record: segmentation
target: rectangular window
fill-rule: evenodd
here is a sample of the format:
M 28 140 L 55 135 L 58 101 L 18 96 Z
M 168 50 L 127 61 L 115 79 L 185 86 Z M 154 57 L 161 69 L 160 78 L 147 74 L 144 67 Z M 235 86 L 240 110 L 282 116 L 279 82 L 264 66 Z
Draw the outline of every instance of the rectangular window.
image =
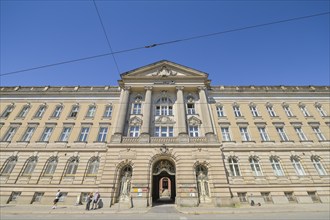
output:
M 105 109 L 103 117 L 104 117 L 108 118 L 112 116 L 112 107 L 113 106 L 109 105 L 105 107 Z
M 6 142 L 10 142 L 12 139 L 14 135 L 17 130 L 17 127 L 9 127 L 8 131 L 7 131 L 2 140 L 2 141 Z
M 296 127 L 294 128 L 298 136 L 301 141 L 305 141 L 308 140 L 301 128 L 302 127 Z
M 322 117 L 326 117 L 327 115 L 327 114 L 323 109 L 321 106 L 316 106 L 316 108 Z
M 21 192 L 12 192 L 10 197 L 9 201 L 17 201 L 21 194 Z
M 277 127 L 276 129 L 281 139 L 281 141 L 289 141 L 288 137 L 285 132 L 283 127 Z
M 86 142 L 87 140 L 87 139 L 89 132 L 90 128 L 88 127 L 82 127 L 78 140 L 80 142 Z
M 25 132 L 23 136 L 22 137 L 21 141 L 26 142 L 30 141 L 33 134 L 36 128 L 37 127 L 28 127 Z
M 283 106 L 283 108 L 285 112 L 288 117 L 293 117 L 294 116 L 292 112 L 289 107 L 290 106 Z
M 314 203 L 319 203 L 320 201 L 319 197 L 316 193 L 316 191 L 309 191 L 307 192 L 308 194 L 311 198 Z
M 34 194 L 32 202 L 34 203 L 35 202 L 41 202 L 41 200 L 44 194 L 44 192 L 35 192 L 35 194 Z
M 68 141 L 72 128 L 70 127 L 64 127 L 60 135 L 59 140 L 59 141 L 64 142 Z
M 261 196 L 263 197 L 265 203 L 272 203 L 272 199 L 270 193 L 271 192 L 261 192 Z
M 221 127 L 221 129 L 222 137 L 223 141 L 231 141 L 231 136 L 230 135 L 229 128 L 227 127 Z
M 30 108 L 30 106 L 28 105 L 24 105 L 26 106 L 23 106 L 22 110 L 20 112 L 17 117 L 21 118 L 25 118 Z
M 73 118 L 77 117 L 77 115 L 79 110 L 79 106 L 73 106 L 69 115 L 69 117 L 73 117 Z
M 240 192 L 237 193 L 237 194 L 239 198 L 240 202 L 245 203 L 247 203 L 247 193 L 245 192 L 238 193 Z
M 156 115 L 173 115 L 173 110 L 172 106 L 156 106 Z
M 325 141 L 326 140 L 319 127 L 314 127 L 312 128 L 319 141 Z
M 258 127 L 259 133 L 262 141 L 270 141 L 270 140 L 265 127 Z
M 40 139 L 41 142 L 48 142 L 52 133 L 53 129 L 53 127 L 46 127 L 43 132 Z
M 132 114 L 141 114 L 142 112 L 142 107 L 141 103 L 133 103 L 133 107 Z
M 130 126 L 129 135 L 131 137 L 138 137 L 140 132 L 140 126 Z
M 96 106 L 89 106 L 86 116 L 86 117 L 90 117 L 88 118 L 93 117 L 94 117 L 96 110 Z
M 45 105 L 41 105 L 37 111 L 34 117 L 37 118 L 41 118 L 43 115 L 46 109 L 46 106 Z
M 108 127 L 100 127 L 97 140 L 99 142 L 105 142 L 106 140 L 107 133 L 108 131 Z
M 1 117 L 6 118 L 10 115 L 14 108 L 14 106 L 12 105 L 8 105 L 4 111 L 1 115 Z
M 250 106 L 251 114 L 252 112 L 253 117 L 259 117 L 260 116 L 256 106 Z
M 189 128 L 189 136 L 192 137 L 199 137 L 199 129 L 198 125 L 190 125 Z
M 191 103 L 188 103 L 187 106 L 187 114 L 195 114 L 196 113 L 195 108 L 195 104 Z
M 300 106 L 300 109 L 305 117 L 310 117 L 310 115 L 306 107 L 304 106 Z
M 239 106 L 233 106 L 234 113 L 235 117 L 241 117 L 242 115 L 240 111 L 240 110 Z
M 218 117 L 225 117 L 224 107 L 222 106 L 217 106 L 216 108 Z
M 272 106 L 267 106 L 266 108 L 268 112 L 271 117 L 276 117 L 276 114 Z
M 240 130 L 242 141 L 251 141 L 251 139 L 247 129 L 247 127 L 241 127 L 239 128 Z
M 51 117 L 55 118 L 59 118 L 61 113 L 63 109 L 63 106 L 56 106 L 53 113 Z
M 285 195 L 289 202 L 296 202 L 296 200 L 293 194 L 293 192 L 284 192 Z
M 173 137 L 173 127 L 171 126 L 156 126 L 155 129 L 155 136 L 158 137 Z

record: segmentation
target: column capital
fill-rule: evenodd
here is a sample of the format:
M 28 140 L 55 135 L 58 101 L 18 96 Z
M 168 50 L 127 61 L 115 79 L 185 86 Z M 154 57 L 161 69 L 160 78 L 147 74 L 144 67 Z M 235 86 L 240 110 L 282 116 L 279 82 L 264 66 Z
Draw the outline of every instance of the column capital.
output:
M 147 90 L 152 90 L 153 88 L 153 86 L 145 86 L 144 89 Z
M 176 89 L 179 90 L 183 90 L 184 88 L 184 86 L 176 86 Z
M 131 88 L 131 86 L 121 86 L 121 89 L 129 91 Z
M 206 86 L 198 86 L 197 88 L 200 92 L 200 90 L 204 90 L 205 91 L 206 90 Z

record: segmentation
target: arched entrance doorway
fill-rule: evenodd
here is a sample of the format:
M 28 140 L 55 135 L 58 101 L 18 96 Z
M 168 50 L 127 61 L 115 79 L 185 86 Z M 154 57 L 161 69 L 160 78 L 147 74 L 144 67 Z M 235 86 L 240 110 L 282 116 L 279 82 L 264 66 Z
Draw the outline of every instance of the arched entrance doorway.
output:
M 152 197 L 153 203 L 174 203 L 175 201 L 176 192 L 175 181 L 175 168 L 172 162 L 168 160 L 163 159 L 155 163 L 153 167 L 153 171 L 152 175 L 153 179 L 152 188 Z

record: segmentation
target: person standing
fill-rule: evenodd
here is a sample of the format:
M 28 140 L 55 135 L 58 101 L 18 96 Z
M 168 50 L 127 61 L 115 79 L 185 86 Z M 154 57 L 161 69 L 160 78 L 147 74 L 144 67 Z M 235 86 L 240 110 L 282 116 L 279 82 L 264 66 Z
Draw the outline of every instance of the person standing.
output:
M 97 207 L 98 202 L 100 197 L 100 195 L 98 191 L 96 191 L 93 198 L 93 202 L 92 209 L 94 209 L 94 211 Z
M 61 190 L 59 189 L 55 196 L 55 198 L 53 202 L 53 206 L 52 209 L 56 209 L 57 205 L 57 204 L 59 200 L 62 195 L 63 194 L 59 191 Z
M 90 208 L 90 204 L 92 201 L 93 197 L 93 193 L 91 192 L 90 192 L 87 197 L 86 206 L 86 210 L 89 210 Z

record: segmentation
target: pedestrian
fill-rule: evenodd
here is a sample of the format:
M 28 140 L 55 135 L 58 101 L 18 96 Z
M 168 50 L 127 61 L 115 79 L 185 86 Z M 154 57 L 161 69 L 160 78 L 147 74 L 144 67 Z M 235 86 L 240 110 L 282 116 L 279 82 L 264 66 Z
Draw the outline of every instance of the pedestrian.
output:
M 57 205 L 57 204 L 59 200 L 62 195 L 63 194 L 59 191 L 61 190 L 59 189 L 55 196 L 55 198 L 53 202 L 53 206 L 52 209 L 56 209 Z
M 93 202 L 92 209 L 96 210 L 95 209 L 97 208 L 99 199 L 100 197 L 100 195 L 98 191 L 96 191 L 93 198 Z
M 93 193 L 91 192 L 90 192 L 87 197 L 86 206 L 86 210 L 89 210 L 90 208 L 90 204 L 92 201 L 93 197 Z

